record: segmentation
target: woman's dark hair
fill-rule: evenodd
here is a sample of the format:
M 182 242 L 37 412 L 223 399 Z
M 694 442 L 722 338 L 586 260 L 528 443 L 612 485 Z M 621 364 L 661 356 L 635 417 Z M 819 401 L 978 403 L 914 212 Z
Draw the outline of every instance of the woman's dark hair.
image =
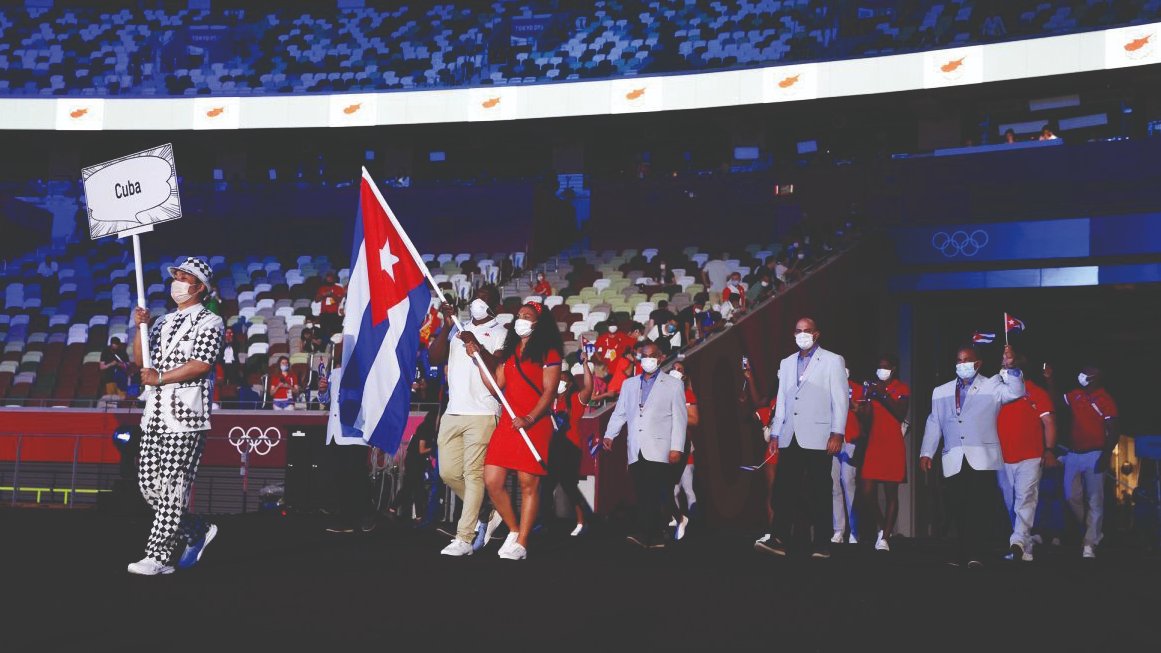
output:
M 897 354 L 891 353 L 883 353 L 879 358 L 880 361 L 885 360 L 890 364 L 892 369 L 898 370 L 899 366 L 899 358 Z
M 522 357 L 525 360 L 532 360 L 539 363 L 543 363 L 549 351 L 556 351 L 563 359 L 563 341 L 558 327 L 551 313 L 541 305 L 524 304 L 537 312 L 538 317 Z M 514 326 L 510 326 L 500 358 L 505 361 L 514 354 L 521 339 L 515 332 Z

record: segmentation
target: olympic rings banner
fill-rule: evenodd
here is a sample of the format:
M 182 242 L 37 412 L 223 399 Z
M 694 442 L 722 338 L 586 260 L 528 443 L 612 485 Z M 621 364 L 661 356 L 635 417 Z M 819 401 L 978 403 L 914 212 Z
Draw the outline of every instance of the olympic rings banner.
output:
M 1090 218 L 1075 219 L 942 225 L 900 229 L 894 232 L 894 241 L 900 263 L 909 265 L 922 264 L 960 264 L 988 261 L 1026 260 L 1052 258 L 1081 258 L 1090 256 Z

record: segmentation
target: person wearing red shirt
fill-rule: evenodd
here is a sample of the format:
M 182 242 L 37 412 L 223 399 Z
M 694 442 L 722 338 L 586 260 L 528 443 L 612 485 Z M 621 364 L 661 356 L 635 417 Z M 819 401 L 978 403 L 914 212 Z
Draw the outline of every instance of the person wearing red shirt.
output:
M 538 272 L 536 275 L 536 280 L 532 287 L 532 293 L 539 296 L 543 299 L 545 299 L 553 294 L 553 290 L 551 284 L 546 280 L 544 272 Z
M 328 339 L 335 333 L 339 332 L 342 327 L 342 303 L 345 298 L 346 289 L 337 282 L 337 275 L 332 271 L 328 271 L 324 277 L 324 282 L 316 292 L 315 301 L 321 304 L 320 308 L 319 321 L 322 332 L 322 337 L 324 341 Z
M 1072 414 L 1071 449 L 1064 459 L 1064 485 L 1065 499 L 1079 522 L 1085 525 L 1082 553 L 1083 558 L 1095 558 L 1095 549 L 1103 537 L 1104 487 L 1104 475 L 1108 468 L 1112 452 L 1118 440 L 1118 410 L 1113 398 L 1104 388 L 1104 375 L 1098 367 L 1086 366 L 1078 375 L 1079 387 L 1066 394 L 1064 399 Z
M 621 345 L 622 338 L 618 334 L 618 326 L 614 323 L 610 322 L 605 333 L 599 335 L 595 343 L 595 352 L 598 359 L 612 362 L 622 353 L 623 349 Z
M 676 528 L 674 539 L 680 541 L 684 536 L 698 500 L 694 490 L 694 460 L 692 438 L 687 438 L 687 448 L 688 454 L 684 465 L 679 466 L 679 476 L 674 486 L 674 520 L 669 525 Z M 685 399 L 688 416 L 687 421 L 687 427 L 696 427 L 699 421 L 699 416 L 696 396 L 693 391 L 689 380 L 685 373 L 684 363 L 678 361 L 670 371 L 669 375 L 681 381 L 685 388 Z M 686 511 L 681 511 L 679 498 L 682 493 L 685 493 Z
M 584 415 L 593 387 L 593 375 L 581 351 L 581 361 L 572 367 L 570 375 L 562 373 L 551 409 L 556 425 L 565 424 L 564 430 L 555 429 L 551 440 L 548 461 L 548 473 L 541 485 L 541 505 L 549 516 L 553 514 L 553 495 L 558 485 L 573 505 L 577 524 L 570 534 L 571 538 L 582 536 L 587 530 L 587 518 L 592 514 L 592 510 L 579 488 L 581 457 L 583 448 L 579 428 L 579 421 Z
M 1056 441 L 1053 403 L 1049 393 L 1029 379 L 1025 379 L 1025 397 L 1001 407 L 997 420 L 997 429 L 1005 465 L 998 475 L 1000 487 L 1013 529 L 1010 539 L 1010 552 L 1005 559 L 1031 562 L 1033 558 L 1031 532 L 1039 499 L 1039 487 L 1043 468 L 1059 465 L 1053 453 Z M 1015 366 L 1025 370 L 1027 361 L 1021 353 L 1014 353 Z M 1012 366 L 1012 361 L 1004 360 L 1005 365 Z
M 899 360 L 893 355 L 885 355 L 880 359 L 876 374 L 876 381 L 868 386 L 865 399 L 870 410 L 870 426 L 861 473 L 860 489 L 868 512 L 867 518 L 876 526 L 877 535 L 875 551 L 890 551 L 889 540 L 894 532 L 898 510 L 898 485 L 906 480 L 906 453 L 902 423 L 905 419 L 909 408 L 910 388 L 897 378 Z M 878 487 L 883 487 L 886 511 L 881 513 L 879 509 Z
M 765 475 L 766 487 L 766 494 L 767 524 L 772 523 L 773 517 L 773 505 L 771 499 L 777 469 L 778 451 L 770 442 L 770 424 L 776 409 L 776 388 L 772 399 L 763 398 L 757 389 L 752 370 L 747 362 L 743 367 L 743 372 L 745 391 L 739 399 L 741 403 L 747 402 L 746 391 L 752 406 L 756 407 L 754 417 L 762 428 L 763 437 L 766 445 L 763 471 Z M 759 540 L 765 542 L 770 538 L 768 533 Z
M 850 381 L 848 368 L 849 406 L 846 430 L 842 450 L 833 457 L 831 474 L 832 480 L 832 523 L 834 531 L 831 542 L 835 544 L 841 544 L 845 541 L 851 544 L 858 544 L 857 516 L 855 509 L 855 500 L 857 493 L 856 475 L 858 471 L 854 460 L 856 445 L 862 434 L 862 430 L 858 411 L 862 409 L 863 395 L 863 386 Z
M 274 410 L 293 410 L 295 397 L 299 391 L 298 381 L 290 371 L 290 363 L 287 357 L 283 356 L 278 359 L 279 369 L 270 375 L 269 386 Z
M 561 371 L 563 345 L 557 325 L 541 303 L 529 302 L 520 308 L 498 357 L 500 361 L 494 373 L 496 384 L 517 416 L 513 419 L 506 414 L 502 414 L 489 442 L 484 463 L 484 481 L 493 504 L 510 531 L 498 554 L 503 559 L 522 560 L 527 558 L 527 543 L 539 511 L 539 482 L 546 472 L 549 444 L 554 430 L 550 412 L 552 402 L 556 398 Z M 505 484 L 510 471 L 517 473 L 521 495 L 521 515 L 517 516 Z M 535 459 L 521 433 L 523 429 L 545 465 Z M 468 355 L 474 357 L 481 347 L 475 341 L 464 344 Z

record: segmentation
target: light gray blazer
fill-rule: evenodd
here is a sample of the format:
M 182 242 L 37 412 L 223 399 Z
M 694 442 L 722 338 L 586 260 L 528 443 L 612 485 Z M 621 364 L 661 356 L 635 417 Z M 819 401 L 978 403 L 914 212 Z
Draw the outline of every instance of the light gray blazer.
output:
M 819 347 L 815 352 L 800 385 L 797 370 L 798 352 L 781 361 L 778 374 L 779 384 L 775 413 L 771 423 L 771 437 L 777 437 L 779 448 L 787 448 L 795 438 L 801 448 L 815 450 L 825 450 L 831 433 L 845 434 L 850 396 L 843 356 Z
M 641 406 L 641 375 L 636 376 L 624 382 L 614 410 L 607 425 L 605 437 L 613 440 L 620 435 L 623 426 L 628 428 L 628 464 L 637 462 L 639 453 L 647 461 L 668 463 L 669 451 L 683 451 L 685 446 L 688 417 L 683 383 L 663 372 L 659 372 L 646 402 Z
M 921 450 L 921 457 L 933 458 L 941 439 L 944 477 L 954 476 L 961 470 L 964 457 L 975 470 L 999 470 L 1003 462 L 997 430 L 997 419 L 1001 406 L 1024 396 L 1025 390 L 1022 375 L 997 375 L 989 378 L 976 374 L 960 412 L 956 413 L 956 380 L 951 381 L 936 388 L 932 395 L 932 411 L 927 420 Z

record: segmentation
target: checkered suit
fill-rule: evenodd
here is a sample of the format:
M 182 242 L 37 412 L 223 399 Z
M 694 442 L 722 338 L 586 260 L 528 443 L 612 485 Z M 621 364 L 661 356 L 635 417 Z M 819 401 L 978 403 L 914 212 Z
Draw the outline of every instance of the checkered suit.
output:
M 194 480 L 205 441 L 205 432 L 210 426 L 210 373 L 198 380 L 147 387 L 145 410 L 142 417 L 142 439 L 139 461 L 139 484 L 143 496 L 156 512 L 147 544 L 146 555 L 164 563 L 169 563 L 178 542 L 187 544 L 200 539 L 209 527 L 204 521 L 187 510 L 189 490 Z M 201 307 L 190 313 L 172 312 L 155 322 L 150 332 L 150 347 L 153 366 L 164 375 L 191 360 L 197 360 L 213 365 L 221 355 L 223 344 L 223 323 L 220 317 Z

